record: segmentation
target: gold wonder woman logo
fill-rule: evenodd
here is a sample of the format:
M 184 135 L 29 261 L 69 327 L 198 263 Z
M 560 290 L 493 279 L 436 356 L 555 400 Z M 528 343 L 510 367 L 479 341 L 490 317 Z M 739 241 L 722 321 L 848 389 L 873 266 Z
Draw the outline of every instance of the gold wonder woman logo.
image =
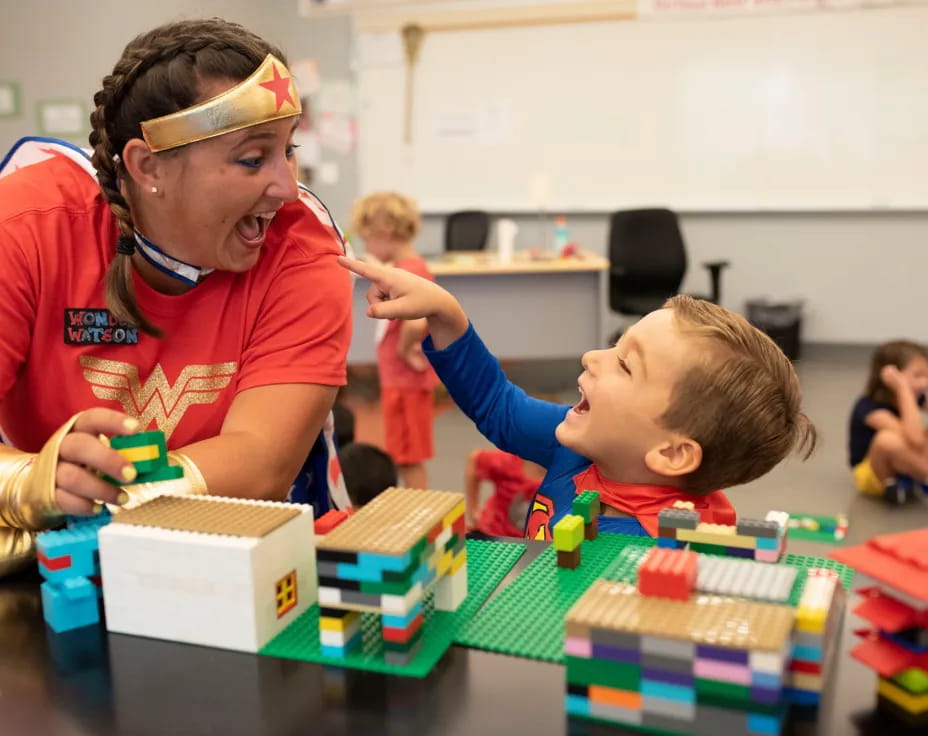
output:
M 228 386 L 237 369 L 237 362 L 231 362 L 209 365 L 189 365 L 184 368 L 173 385 L 169 383 L 160 364 L 156 366 L 144 383 L 140 381 L 137 367 L 133 364 L 84 356 L 80 356 L 80 361 L 85 379 L 90 383 L 95 396 L 100 399 L 120 403 L 125 413 L 138 419 L 142 428 L 147 428 L 153 419 L 156 426 L 169 438 L 190 406 L 215 403 L 222 389 Z

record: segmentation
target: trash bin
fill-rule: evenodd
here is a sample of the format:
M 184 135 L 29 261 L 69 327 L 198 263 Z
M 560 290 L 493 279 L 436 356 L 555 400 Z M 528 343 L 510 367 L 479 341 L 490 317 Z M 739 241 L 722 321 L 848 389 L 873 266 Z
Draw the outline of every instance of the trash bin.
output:
M 803 303 L 799 301 L 781 302 L 773 302 L 766 299 L 756 299 L 747 301 L 747 319 L 773 339 L 790 360 L 797 360 L 800 356 L 802 312 Z

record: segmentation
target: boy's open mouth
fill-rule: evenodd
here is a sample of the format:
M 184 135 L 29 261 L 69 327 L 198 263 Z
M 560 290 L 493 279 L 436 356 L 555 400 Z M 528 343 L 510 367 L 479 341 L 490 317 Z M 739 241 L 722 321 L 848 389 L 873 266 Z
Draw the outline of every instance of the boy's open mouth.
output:
M 575 413 L 581 414 L 585 413 L 589 410 L 590 406 L 588 401 L 584 395 L 582 387 L 578 386 L 581 396 L 580 400 L 572 409 Z

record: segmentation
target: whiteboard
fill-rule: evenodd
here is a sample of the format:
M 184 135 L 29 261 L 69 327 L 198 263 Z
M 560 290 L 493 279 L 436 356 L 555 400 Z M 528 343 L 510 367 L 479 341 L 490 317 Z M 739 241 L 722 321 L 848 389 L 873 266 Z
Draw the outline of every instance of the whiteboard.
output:
M 609 22 L 431 33 L 425 39 L 415 71 L 412 145 L 403 144 L 406 69 L 399 58 L 382 58 L 359 67 L 359 167 L 362 190 L 400 189 L 417 197 L 424 211 L 440 212 L 473 207 L 497 211 L 538 210 L 607 211 L 626 207 L 664 205 L 683 211 L 921 209 L 928 204 L 928 6 L 698 20 Z

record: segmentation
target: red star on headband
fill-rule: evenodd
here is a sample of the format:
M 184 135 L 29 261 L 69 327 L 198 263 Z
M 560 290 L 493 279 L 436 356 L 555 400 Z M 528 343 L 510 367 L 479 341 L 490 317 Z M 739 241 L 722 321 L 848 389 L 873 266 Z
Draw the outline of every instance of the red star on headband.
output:
M 272 81 L 263 82 L 259 85 L 274 93 L 276 98 L 276 111 L 280 110 L 284 102 L 288 102 L 295 107 L 295 103 L 290 93 L 290 77 L 280 77 L 276 64 L 272 64 L 274 77 Z

